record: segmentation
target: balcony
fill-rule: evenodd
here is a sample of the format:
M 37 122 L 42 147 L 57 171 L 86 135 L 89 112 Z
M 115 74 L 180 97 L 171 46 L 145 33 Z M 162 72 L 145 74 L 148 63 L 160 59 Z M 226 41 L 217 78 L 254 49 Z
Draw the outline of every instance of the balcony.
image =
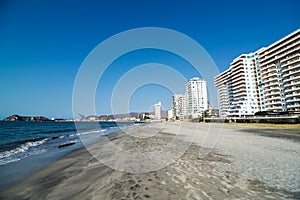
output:
M 234 82 L 232 85 L 232 89 L 236 88 L 237 86 L 241 85 L 245 86 L 246 84 L 245 85 L 245 80 L 244 79 L 237 82 Z
M 300 53 L 296 53 L 292 55 L 281 60 L 281 64 L 282 63 L 286 61 L 290 60 L 297 57 L 300 57 Z
M 244 68 L 240 68 L 239 70 L 235 71 L 232 70 L 231 74 L 230 75 L 231 78 L 235 77 L 237 75 L 241 74 L 245 74 L 245 72 Z
M 276 68 L 273 68 L 265 70 L 261 73 L 261 76 L 266 76 L 270 73 L 273 72 L 277 72 L 277 69 Z
M 243 86 L 243 87 L 234 91 L 234 93 L 244 92 L 248 91 L 245 89 L 247 88 Z
M 297 103 L 295 102 L 300 103 L 300 98 L 289 98 L 291 99 L 286 99 L 286 102 L 289 103 Z
M 219 75 L 215 77 L 214 78 L 214 82 L 220 84 L 224 82 L 226 82 L 227 78 L 228 77 L 220 77 L 220 75 Z
M 235 100 L 233 101 L 240 102 L 241 103 L 245 101 L 247 99 L 244 97 L 238 97 L 240 98 L 235 98 Z
M 296 64 L 300 62 L 300 58 L 296 58 L 298 59 L 294 59 L 290 61 L 287 61 L 287 63 L 282 65 L 282 66 L 280 67 L 285 68 L 290 65 Z
M 296 31 L 296 33 L 294 32 L 289 35 L 287 39 L 278 41 L 274 44 L 270 46 L 269 50 L 264 52 L 264 55 L 268 55 L 270 56 L 275 54 L 275 56 L 279 52 L 290 47 L 291 46 L 295 46 L 299 40 L 300 36 Z M 294 35 L 293 36 L 293 37 L 290 36 Z
M 278 77 L 271 77 L 269 78 L 263 79 L 263 83 L 266 85 L 270 85 L 271 83 L 276 82 L 278 83 Z
M 287 71 L 284 73 L 283 73 L 282 77 L 285 78 L 288 76 L 298 74 L 296 73 L 300 73 L 300 66 L 299 64 L 299 69 L 295 68 L 294 70 Z
M 244 66 L 240 67 L 239 66 L 238 70 L 232 70 L 232 72 L 230 74 L 231 77 L 235 77 L 233 76 L 243 73 L 245 73 Z
M 235 83 L 241 80 L 245 80 L 245 76 L 240 76 L 232 80 L 233 83 Z
M 224 97 L 224 98 L 228 96 L 225 94 L 219 94 L 219 97 Z
M 279 92 L 279 87 L 266 87 L 264 90 L 265 94 L 266 93 L 273 91 L 277 91 L 278 90 Z
M 272 111 L 278 112 L 279 111 L 283 111 L 283 107 L 281 106 L 274 106 L 272 107 L 268 107 L 267 110 Z
M 287 78 L 283 79 L 284 84 L 286 82 L 292 81 L 291 82 L 296 80 L 300 80 L 300 74 L 295 75 L 297 76 L 291 76 Z
M 300 108 L 300 104 L 290 104 L 292 105 L 287 105 L 288 110 L 290 108 Z
M 279 90 L 280 86 L 279 82 L 277 82 L 273 81 L 275 82 L 270 82 L 269 87 L 277 87 Z
M 275 68 L 276 70 L 276 66 L 273 62 L 272 64 L 270 64 L 264 67 L 261 67 L 261 71 L 262 75 L 263 73 L 268 71 L 270 69 Z
M 278 107 L 282 107 L 282 102 L 272 102 L 264 105 L 268 108 Z
M 290 70 L 292 70 L 300 67 L 300 64 L 297 64 L 290 66 L 283 69 L 282 68 L 282 73 L 284 73 Z
M 236 93 L 238 93 L 235 91 L 238 91 L 244 88 L 245 88 L 245 84 L 240 84 L 236 86 L 235 85 L 233 92 Z
M 275 96 L 280 95 L 280 91 L 275 91 L 277 92 L 271 92 L 265 93 L 265 98 L 268 98 L 266 97 L 277 95 Z
M 295 91 L 300 90 L 300 86 L 295 86 L 297 87 L 290 87 L 285 89 L 286 94 L 287 92 L 291 92 Z
M 296 80 L 298 81 L 290 81 L 290 83 L 285 83 L 285 87 L 289 87 L 296 86 L 300 85 L 300 80 Z
M 269 65 L 273 63 L 281 61 L 281 59 L 282 59 L 289 54 L 293 52 L 294 52 L 300 48 L 296 49 L 298 48 L 294 48 L 292 49 L 291 49 L 288 51 L 280 55 L 277 55 L 275 58 L 275 56 L 271 59 L 265 61 L 267 62 L 261 61 L 260 60 L 260 65 L 263 69 L 266 65 Z
M 239 65 L 243 65 L 243 59 L 246 57 L 244 56 L 240 57 L 239 57 L 233 60 L 230 64 L 230 66 L 235 67 Z
M 296 97 L 300 97 L 300 92 L 294 92 L 291 94 L 286 94 L 285 97 L 287 98 Z
M 219 102 L 220 106 L 224 106 L 228 104 L 228 102 L 226 101 L 221 101 Z
M 247 96 L 247 92 L 244 92 L 240 93 L 236 93 L 234 96 L 235 98 Z
M 270 79 L 273 79 L 278 78 L 279 74 L 276 72 L 274 72 L 268 75 L 269 80 Z
M 260 61 L 261 65 L 263 65 L 267 64 L 271 62 L 274 62 L 274 60 L 277 60 L 283 57 L 297 49 L 297 45 L 299 45 L 300 43 L 300 41 L 296 41 L 291 44 L 286 46 L 287 47 L 282 48 L 278 51 L 275 52 L 270 55 L 265 55 L 265 58 L 261 59 Z M 299 50 L 299 47 L 298 48 Z
M 272 102 L 276 100 L 281 101 L 281 97 L 278 95 L 276 96 L 272 96 L 266 97 L 265 95 L 265 103 L 270 102 Z
M 291 70 L 289 74 L 292 75 L 296 76 L 299 75 L 300 75 L 300 66 L 299 64 L 299 69 Z

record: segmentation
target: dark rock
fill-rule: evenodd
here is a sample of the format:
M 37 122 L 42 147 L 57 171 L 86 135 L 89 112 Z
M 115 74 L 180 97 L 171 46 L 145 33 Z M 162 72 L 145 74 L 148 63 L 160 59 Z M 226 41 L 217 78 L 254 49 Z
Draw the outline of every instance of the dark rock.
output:
M 53 139 L 57 139 L 61 136 L 54 136 L 50 139 L 55 140 Z
M 74 145 L 76 143 L 74 142 L 69 142 L 71 143 L 62 144 L 58 146 L 58 148 L 62 148 L 68 146 Z

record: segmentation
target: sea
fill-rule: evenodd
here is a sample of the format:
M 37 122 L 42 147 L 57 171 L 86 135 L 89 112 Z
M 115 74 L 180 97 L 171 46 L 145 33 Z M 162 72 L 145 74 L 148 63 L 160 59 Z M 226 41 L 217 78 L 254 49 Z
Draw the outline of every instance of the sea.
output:
M 52 121 L 42 122 L 24 122 L 22 121 L 8 122 L 0 121 L 0 187 L 2 187 L 17 180 L 34 171 L 54 161 L 60 157 L 76 149 L 83 147 L 83 139 L 85 144 L 92 143 L 100 140 L 102 136 L 116 132 L 130 127 L 136 125 L 140 125 L 143 123 L 123 122 L 80 122 L 75 124 L 74 122 L 56 122 Z

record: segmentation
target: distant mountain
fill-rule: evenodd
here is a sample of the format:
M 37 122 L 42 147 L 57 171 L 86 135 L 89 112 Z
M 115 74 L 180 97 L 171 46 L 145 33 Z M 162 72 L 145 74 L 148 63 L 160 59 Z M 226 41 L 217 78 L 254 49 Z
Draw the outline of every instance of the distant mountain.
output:
M 122 118 L 138 118 L 139 113 L 132 112 L 131 113 L 121 114 L 117 114 L 107 116 L 111 119 Z
M 15 114 L 13 115 L 12 115 L 2 120 L 5 121 L 51 121 L 51 120 L 43 116 L 22 116 Z
M 128 113 L 121 114 L 105 115 L 99 115 L 101 116 L 93 115 L 86 116 L 82 115 L 79 115 L 82 117 L 79 119 L 83 120 L 92 121 L 98 121 L 96 120 L 105 121 L 109 120 L 124 119 L 122 120 L 126 119 L 129 120 L 131 118 L 139 119 L 141 116 L 140 114 L 145 113 L 143 114 L 150 115 L 154 115 L 154 112 L 132 112 Z M 167 117 L 167 111 L 163 110 L 161 112 L 161 117 L 163 118 Z

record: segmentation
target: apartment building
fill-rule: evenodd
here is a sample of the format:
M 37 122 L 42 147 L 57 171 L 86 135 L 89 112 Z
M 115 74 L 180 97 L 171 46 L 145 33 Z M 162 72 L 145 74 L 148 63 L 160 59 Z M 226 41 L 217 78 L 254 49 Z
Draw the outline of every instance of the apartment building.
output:
M 155 110 L 155 114 L 154 119 L 159 120 L 161 119 L 161 102 L 159 102 L 154 105 Z
M 237 58 L 230 64 L 230 68 L 222 73 L 215 77 L 215 84 L 218 89 L 219 103 L 219 108 L 220 116 L 239 116 L 237 117 L 253 115 L 259 110 L 258 101 L 257 87 L 256 82 L 256 69 L 257 53 L 251 53 L 249 54 L 242 54 Z
M 263 51 L 259 52 L 259 71 L 261 79 L 259 85 L 263 92 L 263 94 L 260 98 L 261 104 L 261 110 L 274 111 L 274 112 L 289 111 L 291 112 L 300 111 L 300 28 L 298 30 L 290 34 L 266 48 Z
M 281 112 L 285 111 L 294 112 L 300 112 L 300 28 L 298 30 L 279 40 L 268 47 L 260 49 L 253 53 L 243 54 L 233 60 L 229 69 L 220 74 L 215 77 L 215 84 L 218 90 L 218 95 L 220 114 L 222 116 L 246 116 L 253 115 L 259 111 L 264 111 Z
M 174 94 L 172 97 L 172 101 L 173 109 L 172 107 L 173 112 L 173 116 L 176 118 L 183 120 L 186 114 L 186 99 L 185 94 Z
M 225 116 L 229 115 L 229 99 L 228 92 L 229 78 L 230 70 L 227 70 L 215 77 L 214 82 L 215 80 L 215 84 L 218 90 L 217 93 L 218 91 L 219 115 L 222 117 L 227 117 Z
M 190 115 L 194 118 L 199 117 L 197 116 L 202 115 L 203 112 L 208 109 L 208 103 L 206 81 L 198 78 L 192 78 L 186 82 L 186 115 Z

